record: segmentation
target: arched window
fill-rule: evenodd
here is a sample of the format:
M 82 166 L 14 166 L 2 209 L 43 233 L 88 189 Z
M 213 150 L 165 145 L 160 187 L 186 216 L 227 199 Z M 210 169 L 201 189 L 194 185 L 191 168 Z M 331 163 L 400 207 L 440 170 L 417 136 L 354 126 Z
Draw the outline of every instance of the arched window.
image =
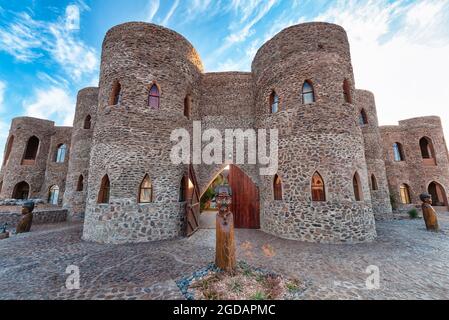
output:
M 30 165 L 34 164 L 35 161 L 37 156 L 40 141 L 39 140 L 36 136 L 33 136 L 28 140 L 24 156 L 22 163 L 24 165 Z
M 352 103 L 351 88 L 350 84 L 348 79 L 345 79 L 343 83 L 343 87 L 344 101 L 347 103 Z
M 110 181 L 108 175 L 105 175 L 102 179 L 98 196 L 98 200 L 96 201 L 100 204 L 107 204 L 109 203 L 110 195 Z
M 372 174 L 371 177 L 371 189 L 374 191 L 378 190 L 378 187 L 377 180 L 374 174 Z
M 282 189 L 282 181 L 280 177 L 277 174 L 274 176 L 273 185 L 274 200 L 278 201 L 283 200 Z
M 431 139 L 427 137 L 423 137 L 422 139 L 421 137 L 419 144 L 420 144 L 421 154 L 423 159 L 435 159 L 435 154 L 433 144 Z
M 304 82 L 302 89 L 302 98 L 303 104 L 310 104 L 315 102 L 315 96 L 313 87 L 311 83 L 308 80 Z
M 189 119 L 190 119 L 191 113 L 191 106 L 192 100 L 190 94 L 189 94 L 185 97 L 184 102 L 184 116 Z
M 150 89 L 149 95 L 148 104 L 151 109 L 159 109 L 160 105 L 160 93 L 158 88 L 156 84 L 153 84 L 151 88 Z
M 76 191 L 79 192 L 83 191 L 84 189 L 84 179 L 83 175 L 80 175 L 78 179 L 77 184 Z
M 56 163 L 64 163 L 66 155 L 67 150 L 67 146 L 64 144 L 62 144 L 58 146 L 56 156 L 56 160 L 55 158 Z
M 56 184 L 49 189 L 48 203 L 54 205 L 58 205 L 59 193 L 59 188 Z
M 410 187 L 406 184 L 402 184 L 400 187 L 400 193 L 401 203 L 404 204 L 411 204 Z
M 270 112 L 273 113 L 277 113 L 279 110 L 279 97 L 274 90 L 273 90 L 270 96 Z
M 12 136 L 8 139 L 7 148 L 6 146 L 6 151 L 4 160 L 3 165 L 6 165 L 9 159 L 10 153 L 11 153 L 14 140 L 14 136 Z
M 312 201 L 320 202 L 325 201 L 326 201 L 325 186 L 324 181 L 320 174 L 317 172 L 315 172 L 312 178 L 312 189 L 311 187 L 312 194 Z
M 151 203 L 153 200 L 153 189 L 151 181 L 147 173 L 144 178 L 140 185 L 139 197 L 138 202 L 141 203 Z
M 187 182 L 186 178 L 184 175 L 180 183 L 179 194 L 179 202 L 185 202 L 186 200 Z
M 29 196 L 30 188 L 29 184 L 27 182 L 23 181 L 19 183 L 14 187 L 12 198 L 14 199 L 21 200 L 27 200 Z
M 359 123 L 362 127 L 363 126 L 368 124 L 368 118 L 365 110 L 363 109 L 361 109 L 359 116 Z
M 402 144 L 401 144 L 397 142 L 395 143 L 394 143 L 393 147 L 394 161 L 399 162 L 404 161 L 405 159 L 404 153 L 403 149 Z
M 110 99 L 109 104 L 112 105 L 117 105 L 121 103 L 122 94 L 121 89 L 121 85 L 116 79 L 113 84 Z
M 84 129 L 91 129 L 91 116 L 89 115 L 87 115 L 84 121 Z
M 444 189 L 440 184 L 436 182 L 431 182 L 433 183 L 430 183 L 428 188 L 428 192 L 432 197 L 433 205 L 436 206 L 448 206 L 448 203 L 446 193 Z
M 363 199 L 363 194 L 360 181 L 360 178 L 357 172 L 356 172 L 353 178 L 353 182 L 354 196 L 356 201 L 362 201 Z

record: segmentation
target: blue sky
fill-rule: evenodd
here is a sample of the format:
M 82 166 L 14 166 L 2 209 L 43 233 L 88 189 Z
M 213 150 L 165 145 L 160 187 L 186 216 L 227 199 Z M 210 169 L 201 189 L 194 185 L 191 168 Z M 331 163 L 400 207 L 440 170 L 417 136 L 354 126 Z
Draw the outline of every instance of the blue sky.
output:
M 357 88 L 374 91 L 376 97 L 380 124 L 396 124 L 397 120 L 424 115 L 437 115 L 443 118 L 447 139 L 449 135 L 449 0 L 395 0 L 347 0 L 343 1 L 313 0 L 89 0 L 0 0 L 0 147 L 2 151 L 12 117 L 26 115 L 51 119 L 60 125 L 72 125 L 77 91 L 83 87 L 97 85 L 102 41 L 107 30 L 117 24 L 128 21 L 145 21 L 164 25 L 184 35 L 198 50 L 207 71 L 249 71 L 252 59 L 260 46 L 285 27 L 306 21 L 326 21 L 340 24 L 347 30 L 350 42 Z

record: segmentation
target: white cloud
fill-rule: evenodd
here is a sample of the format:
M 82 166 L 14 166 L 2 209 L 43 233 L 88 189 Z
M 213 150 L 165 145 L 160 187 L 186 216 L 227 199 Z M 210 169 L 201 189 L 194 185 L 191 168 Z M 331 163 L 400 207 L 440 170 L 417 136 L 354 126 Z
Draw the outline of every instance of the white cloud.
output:
M 147 13 L 146 21 L 151 22 L 153 21 L 153 19 L 158 11 L 160 6 L 160 1 L 158 0 L 150 0 L 147 5 L 146 11 Z
M 3 104 L 4 102 L 4 96 L 6 87 L 6 83 L 2 81 L 0 81 L 0 112 L 4 111 L 4 109 L 5 109 Z
M 86 6 L 82 4 L 81 9 L 75 5 L 71 5 L 64 16 L 60 18 L 55 22 L 48 22 L 35 20 L 27 13 L 11 13 L 10 24 L 0 23 L 0 50 L 4 51 L 15 57 L 18 61 L 27 62 L 31 62 L 47 54 L 60 65 L 63 70 L 74 80 L 79 81 L 84 75 L 88 75 L 98 71 L 98 67 L 99 63 L 95 49 L 90 47 L 78 38 L 77 33 L 78 29 L 73 27 L 76 19 L 76 11 L 79 15 L 80 10 L 86 10 Z M 77 10 L 73 10 L 76 6 Z
M 314 20 L 324 20 L 342 25 L 348 32 L 357 87 L 372 91 L 376 97 L 380 125 L 395 124 L 400 120 L 413 117 L 429 115 L 437 115 L 442 118 L 446 136 L 449 137 L 449 114 L 448 110 L 449 92 L 449 0 L 425 0 L 407 5 L 400 0 L 392 4 L 386 1 L 368 1 L 362 4 L 354 1 L 339 2 Z
M 161 23 L 162 25 L 167 26 L 171 18 L 175 12 L 178 6 L 180 1 L 179 0 L 175 0 L 175 1 L 167 14 Z
M 57 124 L 61 125 L 72 126 L 73 122 L 75 107 L 75 101 L 67 92 L 60 88 L 52 86 L 47 90 L 40 89 L 35 91 L 35 97 L 30 101 L 26 101 L 23 103 L 23 107 L 27 116 L 46 119 L 51 119 L 55 120 Z

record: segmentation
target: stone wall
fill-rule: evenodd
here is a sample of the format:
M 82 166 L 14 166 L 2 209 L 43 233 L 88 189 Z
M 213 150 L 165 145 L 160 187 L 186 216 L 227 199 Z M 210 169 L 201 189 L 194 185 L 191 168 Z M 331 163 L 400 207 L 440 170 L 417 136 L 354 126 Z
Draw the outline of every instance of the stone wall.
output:
M 384 158 L 384 152 L 382 143 L 380 143 L 381 137 L 378 121 L 377 112 L 374 95 L 371 92 L 363 90 L 356 90 L 356 97 L 357 111 L 360 118 L 362 110 L 365 112 L 367 124 L 362 125 L 359 120 L 359 124 L 362 128 L 368 172 L 369 183 L 371 194 L 373 209 L 375 216 L 391 214 L 392 210 L 389 191 Z M 376 181 L 374 184 L 372 180 Z
M 439 183 L 444 189 L 447 197 L 449 189 L 449 156 L 440 118 L 434 116 L 409 119 L 399 122 L 399 126 L 383 126 L 380 128 L 384 152 L 385 161 L 390 192 L 395 199 L 399 209 L 405 210 L 420 204 L 419 195 L 427 190 L 430 183 L 435 182 Z M 431 139 L 435 151 L 436 161 L 436 165 L 426 165 L 422 157 L 419 142 L 422 137 L 427 137 Z M 402 205 L 400 202 L 400 185 L 407 184 L 410 188 L 412 205 Z M 397 162 L 394 160 L 393 147 L 394 142 L 402 144 L 405 158 L 405 161 Z
M 66 179 L 68 170 L 68 165 L 70 160 L 72 128 L 70 127 L 55 127 L 52 135 L 51 140 L 45 173 L 45 178 L 40 197 L 42 199 L 48 200 L 49 196 L 49 191 L 52 186 L 58 186 L 59 190 L 58 205 L 62 206 L 66 183 Z M 58 147 L 63 144 L 67 146 L 64 162 L 60 163 L 56 162 Z
M 78 93 L 76 110 L 73 125 L 73 133 L 71 137 L 71 154 L 68 171 L 66 191 L 64 195 L 64 207 L 69 211 L 69 220 L 79 220 L 83 219 L 85 211 L 88 186 L 89 172 L 90 155 L 93 131 L 95 126 L 98 103 L 98 88 L 85 88 Z M 85 128 L 86 124 L 86 119 L 90 116 L 90 127 Z M 79 179 L 82 179 L 82 186 L 78 189 Z
M 67 221 L 67 210 L 61 209 L 56 209 L 52 210 L 39 211 L 33 212 L 33 225 L 46 224 L 59 223 Z M 4 223 L 8 223 L 8 229 L 15 228 L 20 220 L 22 214 L 15 212 L 2 212 L 2 208 L 0 206 L 0 226 L 4 224 Z
M 0 196 L 1 199 L 9 199 L 13 197 L 13 192 L 16 185 L 23 181 L 27 182 L 30 187 L 29 198 L 40 198 L 42 194 L 42 189 L 44 185 L 49 154 L 53 135 L 55 131 L 54 122 L 50 121 L 27 117 L 20 117 L 13 119 L 8 140 L 14 135 L 14 141 L 8 161 L 2 167 L 0 175 L 3 179 L 3 184 Z M 36 159 L 33 165 L 22 165 L 22 161 L 28 141 L 32 136 L 36 136 L 40 141 Z
M 345 32 L 341 27 L 324 23 L 311 23 L 291 27 L 282 31 L 262 47 L 258 52 L 253 63 L 253 72 L 256 94 L 256 127 L 261 128 L 278 128 L 280 132 L 279 149 L 279 175 L 283 182 L 283 201 L 275 201 L 273 197 L 273 177 L 263 177 L 261 190 L 262 230 L 289 239 L 325 242 L 350 242 L 369 241 L 375 238 L 376 234 L 369 187 L 362 132 L 359 126 L 355 104 L 345 102 L 343 92 L 343 83 L 346 78 L 351 85 L 351 95 L 354 95 L 354 81 L 347 37 Z M 326 202 L 313 202 L 311 195 L 311 178 L 317 170 L 323 178 L 326 186 Z M 314 85 L 315 103 L 303 105 L 301 95 L 303 83 L 307 80 Z M 269 98 L 272 90 L 276 91 L 280 99 L 280 113 L 269 114 Z M 363 197 L 363 201 L 355 201 L 353 185 L 352 181 L 356 171 L 360 177 Z
M 185 171 L 184 165 L 173 165 L 170 158 L 171 143 L 170 138 L 172 131 L 177 128 L 191 128 L 192 121 L 184 117 L 184 100 L 189 93 L 193 99 L 192 113 L 194 117 L 198 115 L 199 87 L 202 66 L 194 48 L 180 35 L 165 28 L 143 23 L 128 23 L 113 28 L 107 33 L 103 46 L 99 94 L 99 105 L 93 136 L 90 165 L 84 239 L 102 242 L 133 242 L 168 239 L 181 235 L 183 231 L 183 217 L 179 211 L 179 195 L 180 183 Z M 138 205 L 139 186 L 147 173 L 150 178 L 153 188 L 153 203 Z M 103 205 L 97 203 L 101 180 L 107 174 L 111 183 L 110 204 Z M 149 90 L 155 83 L 160 89 L 160 106 L 158 110 L 148 107 Z M 109 103 L 114 81 L 119 81 L 122 89 L 121 103 L 112 107 Z M 144 227 L 140 224 L 147 218 L 149 225 Z M 142 214 L 135 210 L 142 206 Z M 107 220 L 102 216 L 108 215 Z

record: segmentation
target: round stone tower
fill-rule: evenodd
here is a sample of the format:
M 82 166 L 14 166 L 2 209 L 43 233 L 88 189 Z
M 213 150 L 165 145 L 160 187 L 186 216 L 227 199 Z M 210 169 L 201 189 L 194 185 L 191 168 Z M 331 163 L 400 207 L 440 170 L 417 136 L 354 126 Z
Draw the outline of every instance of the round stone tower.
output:
M 326 23 L 308 23 L 290 27 L 282 31 L 269 41 L 258 51 L 252 65 L 255 86 L 256 114 L 256 124 L 257 128 L 279 128 L 279 177 L 282 182 L 282 200 L 274 200 L 273 176 L 261 177 L 261 224 L 264 231 L 286 238 L 309 241 L 330 242 L 356 242 L 372 240 L 376 235 L 363 142 L 362 131 L 358 124 L 358 114 L 354 101 L 354 80 L 347 35 L 342 27 Z M 325 186 L 317 202 L 312 196 L 312 178 L 316 172 L 320 175 Z M 271 97 L 274 91 L 278 96 L 278 112 L 270 113 Z M 314 98 L 302 95 L 310 91 L 313 87 Z M 355 176 L 357 181 L 357 197 L 353 183 Z M 305 81 L 309 85 L 303 92 Z
M 356 90 L 356 100 L 357 110 L 359 114 L 359 124 L 362 128 L 365 148 L 365 154 L 367 165 L 372 200 L 373 210 L 376 215 L 384 215 L 391 214 L 392 210 L 385 165 L 383 146 L 381 142 L 382 140 L 379 127 L 375 99 L 373 93 L 365 90 Z
M 71 145 L 71 156 L 69 162 L 69 166 L 66 183 L 66 190 L 64 194 L 64 207 L 69 210 L 69 220 L 79 220 L 83 218 L 85 210 L 86 202 L 89 171 L 89 166 L 92 138 L 98 104 L 98 98 L 99 88 L 91 87 L 80 90 L 77 97 L 77 103 L 73 126 Z
M 171 143 L 170 138 L 172 130 L 179 128 L 191 128 L 191 122 L 184 114 L 184 101 L 188 95 L 192 100 L 192 114 L 197 109 L 196 105 L 200 92 L 198 85 L 202 70 L 202 65 L 198 54 L 189 42 L 176 32 L 151 24 L 135 22 L 116 26 L 107 32 L 103 45 L 97 117 L 94 129 L 90 163 L 87 203 L 83 238 L 87 240 L 112 243 L 136 242 L 174 238 L 181 235 L 184 223 L 184 206 L 179 201 L 180 184 L 185 170 L 184 165 L 173 165 L 170 159 Z M 152 193 L 150 203 L 139 203 L 139 188 L 146 177 L 147 192 Z M 99 194 L 102 182 L 109 180 L 109 198 L 106 204 L 99 203 Z M 157 87 L 160 98 L 157 108 L 149 106 L 150 94 L 152 86 Z
M 5 199 L 9 199 L 14 198 L 15 187 L 20 183 L 25 182 L 28 186 L 28 198 L 40 198 L 42 186 L 45 180 L 46 168 L 51 142 L 51 137 L 54 132 L 54 122 L 50 121 L 27 117 L 19 117 L 12 120 L 12 122 L 6 146 L 1 174 L 3 177 L 3 183 L 0 198 Z M 34 148 L 30 145 L 29 160 L 25 160 L 27 145 L 31 138 L 35 140 Z

